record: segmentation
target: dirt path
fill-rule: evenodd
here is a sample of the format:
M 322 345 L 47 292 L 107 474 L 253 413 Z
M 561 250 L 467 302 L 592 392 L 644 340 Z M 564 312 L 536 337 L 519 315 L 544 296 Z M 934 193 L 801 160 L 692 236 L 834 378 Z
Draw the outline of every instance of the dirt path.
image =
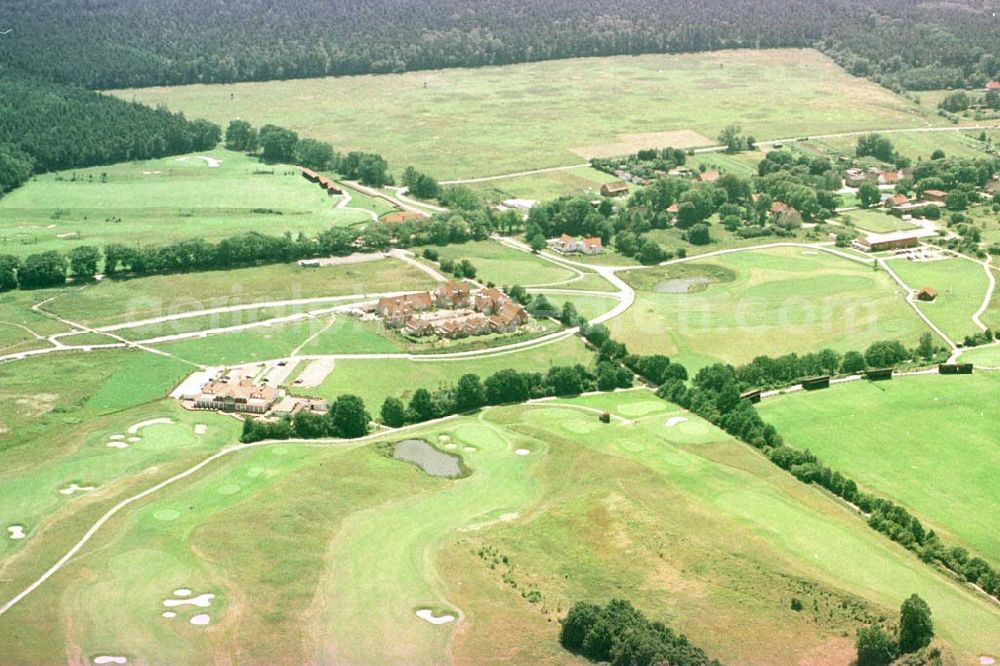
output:
M 389 255 L 412 266 L 428 275 L 437 282 L 446 282 L 450 279 L 434 268 L 417 260 L 411 252 L 399 248 L 388 251 Z

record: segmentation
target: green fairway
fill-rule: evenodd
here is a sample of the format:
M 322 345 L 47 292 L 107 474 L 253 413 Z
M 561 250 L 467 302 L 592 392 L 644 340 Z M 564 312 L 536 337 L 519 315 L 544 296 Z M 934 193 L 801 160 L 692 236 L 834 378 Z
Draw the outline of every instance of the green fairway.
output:
M 622 393 L 493 410 L 421 428 L 412 434 L 462 456 L 472 475 L 458 480 L 439 479 L 384 455 L 378 446 L 275 444 L 235 453 L 114 518 L 80 556 L 0 620 L 8 657 L 18 664 L 58 661 L 71 644 L 88 656 L 118 654 L 182 663 L 210 662 L 235 647 L 269 663 L 440 663 L 442 659 L 481 664 L 503 654 L 510 661 L 576 663 L 558 646 L 558 619 L 573 601 L 625 596 L 726 663 L 797 663 L 815 654 L 850 655 L 856 628 L 891 612 L 914 591 L 931 604 L 937 634 L 949 643 L 960 663 L 1000 650 L 1000 614 L 995 607 L 921 563 L 825 494 L 781 472 L 750 448 L 642 390 Z M 58 552 L 38 538 L 2 565 L 16 587 Z M 213 596 L 205 608 L 175 607 L 176 617 L 163 617 L 164 604 L 180 588 Z M 457 618 L 449 624 L 431 625 L 415 616 L 422 607 Z M 66 627 L 41 642 L 29 638 L 40 621 Z M 625 419 L 601 425 L 596 413 L 604 408 Z M 806 602 L 803 613 L 788 608 L 793 595 Z M 189 623 L 197 612 L 209 615 L 207 627 Z M 77 534 L 87 522 L 66 527 Z
M 811 450 L 833 468 L 854 479 L 874 493 L 892 498 L 931 522 L 937 531 L 956 536 L 973 552 L 992 561 L 993 566 L 1000 564 L 1000 535 L 996 528 L 995 506 L 1000 505 L 1000 483 L 993 472 L 1000 463 L 1000 424 L 994 411 L 995 395 L 1000 386 L 1000 375 L 978 374 L 968 377 L 935 376 L 903 377 L 886 383 L 857 382 L 812 394 L 789 395 L 766 401 L 761 409 L 763 417 L 775 425 L 792 447 Z
M 902 292 L 885 273 L 823 252 L 798 247 L 734 253 L 670 267 L 630 271 L 623 276 L 638 289 L 636 305 L 608 324 L 613 334 L 635 353 L 664 353 L 696 368 L 715 360 L 742 364 L 761 354 L 775 356 L 790 352 L 805 353 L 827 347 L 840 351 L 863 349 L 878 339 L 898 339 L 910 345 L 927 329 L 905 304 Z M 697 286 L 690 293 L 666 293 L 684 286 L 683 279 L 719 280 Z
M 405 263 L 391 259 L 307 269 L 296 264 L 277 264 L 253 268 L 148 277 L 122 281 L 104 281 L 84 287 L 46 291 L 47 297 L 58 293 L 58 298 L 44 305 L 46 309 L 67 319 L 91 326 L 104 326 L 215 308 L 262 302 L 431 288 L 435 283 L 427 274 Z
M 972 363 L 989 367 L 1000 368 L 1000 346 L 988 346 L 990 347 L 976 348 L 962 353 L 959 361 Z
M 511 248 L 494 241 L 478 241 L 461 244 L 436 247 L 441 259 L 456 261 L 467 259 L 477 268 L 476 279 L 482 282 L 492 282 L 500 287 L 514 285 L 529 286 L 556 285 L 566 282 L 578 276 L 578 272 L 522 251 Z M 577 288 L 575 283 L 565 284 L 566 288 Z
M 160 244 L 199 237 L 213 241 L 252 230 L 279 236 L 286 232 L 313 235 L 329 227 L 362 223 L 371 219 L 367 212 L 333 209 L 338 199 L 330 199 L 323 190 L 302 178 L 298 167 L 265 165 L 240 153 L 218 149 L 206 153 L 40 175 L 0 200 L 0 252 L 22 256 L 50 250 L 67 251 L 76 245 L 99 245 L 116 242 L 128 245 Z M 349 205 L 364 208 L 367 202 L 359 195 Z M 218 161 L 218 166 L 210 167 L 202 157 Z
M 397 172 L 410 163 L 443 180 L 517 172 L 542 167 L 582 164 L 593 155 L 616 156 L 646 148 L 713 144 L 725 125 L 739 123 L 758 140 L 787 138 L 820 133 L 925 125 L 928 114 L 913 103 L 863 79 L 853 77 L 814 50 L 775 49 L 559 60 L 506 66 L 289 81 L 167 87 L 114 91 L 115 95 L 226 123 L 238 116 L 259 125 L 268 122 L 292 128 L 304 136 L 331 141 L 338 150 L 361 149 L 382 153 Z
M 352 393 L 362 397 L 374 415 L 385 398 L 391 396 L 409 400 L 417 388 L 432 390 L 453 386 L 464 373 L 475 373 L 484 378 L 497 371 L 510 368 L 526 372 L 545 372 L 551 366 L 581 364 L 588 366 L 593 362 L 593 353 L 585 349 L 579 338 L 573 337 L 526 350 L 483 357 L 436 361 L 417 361 L 402 359 L 341 359 L 320 387 L 313 389 L 302 389 L 303 393 L 334 399 L 343 393 Z
M 918 227 L 910 222 L 882 211 L 872 210 L 855 210 L 838 217 L 838 221 L 845 223 L 849 220 L 856 228 L 866 231 L 877 233 L 886 233 L 914 229 Z
M 910 288 L 918 290 L 927 287 L 933 288 L 938 293 L 933 303 L 918 302 L 918 307 L 951 338 L 960 344 L 965 335 L 976 333 L 980 330 L 972 320 L 972 316 L 981 306 L 989 286 L 985 269 L 977 263 L 966 259 L 953 258 L 938 261 L 921 262 L 898 260 L 892 261 L 889 265 Z

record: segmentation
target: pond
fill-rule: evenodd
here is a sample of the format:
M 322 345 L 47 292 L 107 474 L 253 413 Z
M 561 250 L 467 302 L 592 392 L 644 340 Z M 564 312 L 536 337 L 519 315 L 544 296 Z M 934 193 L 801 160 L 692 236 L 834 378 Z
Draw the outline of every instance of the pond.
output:
M 656 284 L 652 290 L 658 293 L 666 293 L 677 294 L 688 293 L 694 291 L 700 291 L 709 285 L 711 281 L 709 278 L 702 276 L 690 276 L 692 277 L 677 278 L 666 280 Z
M 456 477 L 461 475 L 458 458 L 438 450 L 426 441 L 418 439 L 410 439 L 396 443 L 393 450 L 393 457 L 398 460 L 402 460 L 416 465 L 432 476 L 443 477 Z

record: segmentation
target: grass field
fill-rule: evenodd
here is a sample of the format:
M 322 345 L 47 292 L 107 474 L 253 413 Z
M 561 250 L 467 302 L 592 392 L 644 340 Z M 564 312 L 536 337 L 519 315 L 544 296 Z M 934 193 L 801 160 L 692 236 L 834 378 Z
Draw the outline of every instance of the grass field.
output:
M 876 233 L 887 233 L 895 231 L 909 230 L 917 228 L 913 223 L 877 210 L 857 210 L 841 215 L 837 220 L 845 223 L 849 220 L 856 228 Z
M 938 296 L 930 303 L 919 302 L 918 305 L 932 321 L 957 342 L 961 342 L 964 336 L 980 331 L 970 317 L 981 307 L 989 285 L 986 274 L 982 266 L 970 260 L 955 258 L 932 262 L 893 261 L 890 266 L 908 286 L 914 289 L 930 287 L 936 290 Z
M 632 271 L 623 276 L 638 289 L 636 305 L 608 325 L 614 335 L 636 353 L 664 353 L 696 368 L 716 360 L 737 363 L 746 362 L 759 355 L 775 356 L 790 352 L 806 353 L 828 347 L 841 351 L 863 348 L 879 339 L 899 339 L 906 344 L 913 344 L 926 328 L 907 307 L 901 290 L 882 272 L 830 255 L 796 247 L 769 250 L 741 252 L 670 267 Z M 664 293 L 655 291 L 658 284 L 674 279 L 702 276 L 715 281 L 692 293 Z
M 411 163 L 441 179 L 467 178 L 582 163 L 588 153 L 688 144 L 693 130 L 710 143 L 727 124 L 739 123 L 758 140 L 784 138 L 829 132 L 927 125 L 927 111 L 864 79 L 852 77 L 815 50 L 736 50 L 694 54 L 574 59 L 505 66 L 279 82 L 167 87 L 116 91 L 111 94 L 226 123 L 237 116 L 259 125 L 270 122 L 290 127 L 302 135 L 331 141 L 340 150 L 358 148 L 382 153 L 397 171 Z
M 453 261 L 468 259 L 477 269 L 476 279 L 483 283 L 492 282 L 499 286 L 521 285 L 526 287 L 558 284 L 570 280 L 579 274 L 575 271 L 555 264 L 523 251 L 513 249 L 494 241 L 475 241 L 462 244 L 436 247 L 441 259 L 449 259 Z M 575 283 L 565 284 L 566 288 L 576 288 Z
M 929 160 L 932 153 L 939 149 L 944 151 L 947 157 L 973 158 L 986 156 L 983 143 L 978 140 L 980 132 L 946 131 L 948 132 L 922 132 L 894 133 L 888 136 L 896 150 L 904 156 L 914 161 Z M 814 145 L 829 152 L 854 156 L 858 137 L 841 137 L 809 142 Z M 935 116 L 929 120 L 930 125 L 947 126 L 948 120 Z
M 960 358 L 961 362 L 968 362 L 989 367 L 1000 368 L 1000 346 L 988 346 L 990 347 L 975 348 L 962 354 Z
M 251 230 L 280 236 L 284 232 L 314 234 L 330 227 L 367 222 L 370 218 L 365 212 L 337 210 L 325 192 L 301 178 L 298 167 L 268 166 L 242 154 L 219 149 L 200 154 L 39 175 L 0 200 L 0 252 L 22 256 L 50 250 L 67 251 L 77 245 L 117 242 L 132 246 L 139 244 L 159 244 L 198 237 L 213 241 Z M 352 207 L 367 207 L 360 195 L 351 202 Z M 220 161 L 219 167 L 209 167 L 202 156 Z
M 937 630 L 962 663 L 1000 651 L 1000 615 L 996 608 L 920 563 L 829 497 L 778 470 L 747 446 L 642 391 L 496 410 L 423 428 L 418 434 L 440 446 L 454 445 L 473 473 L 460 480 L 440 480 L 381 454 L 378 446 L 269 446 L 234 454 L 110 521 L 85 552 L 0 620 L 7 658 L 19 663 L 59 662 L 70 649 L 84 655 L 127 654 L 132 662 L 151 656 L 174 663 L 202 663 L 237 650 L 242 659 L 279 664 L 344 662 L 359 663 L 520 662 L 579 663 L 558 646 L 558 619 L 573 601 L 625 596 L 652 616 L 667 622 L 725 663 L 841 663 L 849 660 L 858 623 L 891 613 L 913 591 L 929 601 Z M 38 537 L 4 563 L 3 572 L 15 588 L 57 553 Z M 207 610 L 178 607 L 176 618 L 162 618 L 163 602 L 179 587 L 216 595 Z M 458 621 L 435 627 L 414 617 L 418 607 L 452 612 Z M 601 426 L 592 410 L 608 409 L 628 421 Z M 195 611 L 211 615 L 206 628 L 188 624 Z M 80 504 L 80 521 L 63 525 L 77 534 L 87 523 Z M 64 627 L 34 641 L 40 625 Z M 806 602 L 802 613 L 788 608 L 793 595 Z M 668 429 L 663 423 L 670 417 L 689 419 Z
M 543 173 L 470 184 L 466 185 L 489 201 L 498 202 L 508 199 L 517 198 L 545 201 L 567 195 L 584 196 L 592 198 L 599 195 L 600 186 L 604 183 L 618 181 L 616 177 L 589 167 L 581 167 L 562 171 Z
M 150 277 L 121 281 L 105 281 L 84 287 L 34 292 L 40 300 L 56 294 L 56 299 L 46 304 L 45 308 L 67 319 L 91 326 L 103 326 L 213 308 L 261 302 L 430 288 L 435 284 L 427 274 L 403 262 L 385 259 L 377 261 L 318 268 L 304 268 L 294 264 L 278 264 L 252 268 Z
M 500 370 L 511 368 L 527 372 L 545 372 L 550 366 L 580 363 L 588 367 L 594 360 L 594 353 L 586 350 L 579 338 L 573 337 L 568 339 L 526 350 L 479 358 L 470 358 L 442 361 L 414 361 L 403 359 L 381 359 L 376 361 L 355 359 L 338 360 L 335 368 L 320 387 L 302 392 L 334 399 L 343 393 L 353 393 L 362 397 L 374 415 L 386 397 L 393 396 L 408 400 L 417 388 L 432 390 L 453 386 L 464 373 L 477 373 L 483 378 Z
M 1000 483 L 993 472 L 1000 463 L 1000 422 L 995 418 L 994 403 L 1000 377 L 994 374 L 977 374 L 970 377 L 927 376 L 898 378 L 890 382 L 856 382 L 814 394 L 788 395 L 764 402 L 761 415 L 776 426 L 792 447 L 812 450 L 834 469 L 845 474 L 875 493 L 894 499 L 931 523 L 936 530 L 958 538 L 967 548 L 1000 566 L 1000 532 L 996 530 L 995 509 L 1000 503 Z

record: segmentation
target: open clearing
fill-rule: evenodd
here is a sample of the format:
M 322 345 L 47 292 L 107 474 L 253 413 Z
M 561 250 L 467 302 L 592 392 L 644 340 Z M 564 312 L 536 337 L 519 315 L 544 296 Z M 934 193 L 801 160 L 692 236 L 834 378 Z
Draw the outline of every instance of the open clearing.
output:
M 814 134 L 896 127 L 915 127 L 929 124 L 926 110 L 866 80 L 852 77 L 816 50 L 776 50 L 737 50 L 680 55 L 655 55 L 574 59 L 505 66 L 259 83 L 165 87 L 114 91 L 115 95 L 226 123 L 238 117 L 260 125 L 268 122 L 292 128 L 304 136 L 331 141 L 338 150 L 361 149 L 382 153 L 397 172 L 410 163 L 441 179 L 469 178 L 581 163 L 581 157 L 572 150 L 584 146 L 622 146 L 622 136 L 684 131 L 714 139 L 727 124 L 738 123 L 759 140 L 796 137 Z
M 763 402 L 760 414 L 776 426 L 792 447 L 811 450 L 831 466 L 868 489 L 896 500 L 930 523 L 938 532 L 961 541 L 964 546 L 997 566 L 1000 562 L 1000 535 L 996 528 L 995 506 L 1000 505 L 1000 482 L 994 473 L 1000 463 L 1000 425 L 995 412 L 995 395 L 1000 386 L 1000 376 L 991 373 L 963 377 L 935 376 L 900 377 L 888 382 L 856 382 L 815 393 L 787 395 Z
M 517 662 L 574 662 L 557 644 L 558 617 L 576 599 L 605 600 L 611 590 L 672 625 L 725 663 L 796 663 L 812 654 L 848 650 L 859 623 L 895 609 L 903 598 L 916 591 L 933 607 L 936 631 L 950 643 L 961 663 L 1000 650 L 1000 611 L 873 531 L 842 505 L 775 468 L 753 450 L 643 390 L 502 409 L 413 430 L 408 436 L 456 444 L 473 474 L 458 480 L 437 478 L 386 455 L 383 448 L 355 443 L 325 447 L 289 443 L 247 450 L 226 458 L 110 521 L 87 551 L 0 619 L 8 658 L 25 664 L 62 660 L 71 644 L 89 654 L 126 654 L 181 663 L 203 662 L 239 649 L 266 662 L 436 663 L 446 654 L 460 662 L 481 663 L 500 653 Z M 30 533 L 24 547 L 6 560 L 3 572 L 14 590 L 58 554 L 60 546 Z M 162 618 L 163 601 L 182 586 L 194 596 L 211 594 L 209 610 L 179 605 L 176 618 Z M 28 640 L 40 622 L 65 627 L 43 641 Z M 68 503 L 81 517 L 65 531 L 78 534 L 88 522 L 79 499 Z M 423 609 L 456 619 L 436 626 L 415 615 Z M 603 426 L 594 412 L 603 408 L 622 418 Z M 189 622 L 199 614 L 210 615 L 211 632 Z M 792 595 L 806 602 L 801 614 L 788 608 Z M 665 421 L 682 416 L 689 420 L 666 428 Z
M 562 283 L 577 277 L 578 273 L 570 269 L 545 260 L 529 253 L 520 251 L 494 241 L 479 241 L 434 248 L 439 252 L 441 259 L 449 259 L 453 261 L 468 259 L 477 269 L 476 279 L 483 283 L 492 282 L 501 287 L 515 285 L 530 286 Z M 565 288 L 578 288 L 573 284 L 565 284 Z
M 976 333 L 980 330 L 972 319 L 972 315 L 980 308 L 990 286 L 984 268 L 978 263 L 963 258 L 951 258 L 938 261 L 922 262 L 899 260 L 891 261 L 890 266 L 908 286 L 917 290 L 927 287 L 933 288 L 938 295 L 932 303 L 918 302 L 918 307 L 938 326 L 953 339 L 960 343 L 966 335 Z
M 916 229 L 917 225 L 892 215 L 876 210 L 859 210 L 846 213 L 837 220 L 845 223 L 848 219 L 859 229 L 876 233 L 887 233 L 898 231 Z
M 370 216 L 363 212 L 335 209 L 338 198 L 331 199 L 324 191 L 303 179 L 297 166 L 266 165 L 240 153 L 219 149 L 205 153 L 221 163 L 213 169 L 200 159 L 164 159 L 50 173 L 33 177 L 28 183 L 0 199 L 0 252 L 22 256 L 50 250 L 67 251 L 76 245 L 103 245 L 109 242 L 155 244 L 198 238 L 214 241 L 248 231 L 258 231 L 274 235 L 303 232 L 310 236 L 332 226 L 344 226 L 370 221 Z M 350 206 L 365 208 L 365 202 L 354 198 Z
M 825 253 L 806 255 L 802 248 L 778 248 L 734 253 L 667 267 L 630 271 L 622 276 L 638 289 L 635 306 L 608 324 L 613 334 L 636 353 L 665 353 L 695 369 L 715 359 L 739 364 L 759 355 L 777 356 L 789 352 L 805 353 L 827 347 L 840 351 L 863 349 L 875 340 L 896 339 L 912 345 L 927 328 L 904 302 L 905 293 L 883 272 Z M 671 279 L 707 276 L 712 282 L 688 293 L 665 293 Z

